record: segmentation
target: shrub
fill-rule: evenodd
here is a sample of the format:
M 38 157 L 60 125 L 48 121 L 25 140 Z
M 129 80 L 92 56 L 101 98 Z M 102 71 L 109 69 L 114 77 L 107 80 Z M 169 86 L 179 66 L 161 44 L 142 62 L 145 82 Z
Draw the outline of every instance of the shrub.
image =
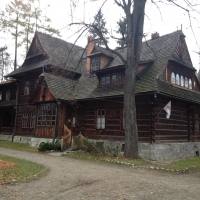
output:
M 48 151 L 52 150 L 59 151 L 61 150 L 61 144 L 58 142 L 52 143 L 46 142 L 48 143 L 42 142 L 41 142 L 38 149 L 40 151 Z

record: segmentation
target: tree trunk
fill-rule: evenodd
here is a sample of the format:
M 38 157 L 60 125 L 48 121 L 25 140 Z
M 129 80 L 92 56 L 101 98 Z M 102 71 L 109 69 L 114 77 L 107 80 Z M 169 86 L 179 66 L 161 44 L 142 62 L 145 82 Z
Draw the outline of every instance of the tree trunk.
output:
M 125 139 L 125 147 L 124 156 L 128 158 L 132 158 L 136 159 L 139 158 L 138 145 L 138 136 L 137 123 L 136 114 L 135 93 L 135 89 L 137 69 L 140 57 L 142 42 L 143 31 L 144 17 L 144 12 L 145 8 L 146 0 L 134 0 L 134 4 L 133 13 L 130 12 L 131 8 L 127 5 L 125 9 L 127 20 L 127 60 L 125 77 L 124 94 L 124 105 Z
M 16 26 L 15 37 L 15 52 L 14 65 L 14 70 L 16 70 L 17 66 L 17 52 L 18 46 L 17 48 L 18 42 L 18 22 L 19 18 L 17 14 Z

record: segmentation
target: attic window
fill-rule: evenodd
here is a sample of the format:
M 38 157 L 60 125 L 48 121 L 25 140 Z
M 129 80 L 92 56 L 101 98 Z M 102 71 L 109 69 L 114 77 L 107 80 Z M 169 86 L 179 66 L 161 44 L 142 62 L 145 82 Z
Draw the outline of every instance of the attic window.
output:
M 24 95 L 29 95 L 29 94 L 30 90 L 29 92 L 30 88 L 30 82 L 28 81 L 26 81 L 24 91 Z
M 10 90 L 7 90 L 6 95 L 6 100 L 10 100 Z
M 95 57 L 91 59 L 91 72 L 93 72 L 97 70 L 99 70 L 99 58 L 97 57 Z
M 102 85 L 110 84 L 110 74 L 107 75 L 103 76 L 102 77 Z
M 171 84 L 179 86 L 192 90 L 192 89 L 196 90 L 196 85 L 195 81 L 193 82 L 191 78 L 185 77 L 182 75 L 177 74 L 179 73 L 175 74 L 173 71 L 171 74 Z
M 39 82 L 39 78 L 37 78 L 37 80 L 35 82 L 35 90 Z
M 101 81 L 100 85 L 113 85 L 122 83 L 122 73 L 120 72 L 116 73 L 113 73 L 104 75 L 101 77 Z

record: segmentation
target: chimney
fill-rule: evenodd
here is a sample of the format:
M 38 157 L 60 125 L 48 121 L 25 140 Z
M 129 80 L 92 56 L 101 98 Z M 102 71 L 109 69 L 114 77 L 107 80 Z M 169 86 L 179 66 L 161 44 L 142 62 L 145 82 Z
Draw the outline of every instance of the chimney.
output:
M 159 38 L 159 34 L 160 33 L 156 32 L 151 34 L 151 38 L 152 40 L 157 39 Z
M 87 52 L 87 56 L 89 56 L 94 48 L 95 45 L 94 36 L 91 35 L 89 36 L 88 37 Z M 89 72 L 90 72 L 90 64 L 91 66 L 90 62 L 90 58 L 87 57 L 86 66 L 86 71 Z

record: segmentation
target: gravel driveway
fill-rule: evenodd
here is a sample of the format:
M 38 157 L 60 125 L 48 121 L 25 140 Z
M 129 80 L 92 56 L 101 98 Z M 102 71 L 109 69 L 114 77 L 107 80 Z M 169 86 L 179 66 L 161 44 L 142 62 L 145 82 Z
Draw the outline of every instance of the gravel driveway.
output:
M 188 174 L 172 175 L 151 170 L 137 169 L 132 169 L 125 167 L 108 164 L 100 164 L 78 160 L 62 156 L 56 156 L 30 153 L 26 152 L 16 151 L 8 149 L 0 148 L 0 153 L 3 154 L 36 162 L 43 164 L 50 169 L 48 175 L 42 178 L 28 183 L 24 183 L 16 185 L 4 185 L 0 187 L 0 199 L 31 200 L 41 199 L 62 200 L 60 199 L 69 200 L 100 200 L 98 199 L 106 200 L 110 200 L 114 199 L 119 200 L 129 200 L 127 199 L 141 200 L 145 199 L 152 200 L 162 199 L 163 200 L 200 200 L 200 176 L 193 174 Z

